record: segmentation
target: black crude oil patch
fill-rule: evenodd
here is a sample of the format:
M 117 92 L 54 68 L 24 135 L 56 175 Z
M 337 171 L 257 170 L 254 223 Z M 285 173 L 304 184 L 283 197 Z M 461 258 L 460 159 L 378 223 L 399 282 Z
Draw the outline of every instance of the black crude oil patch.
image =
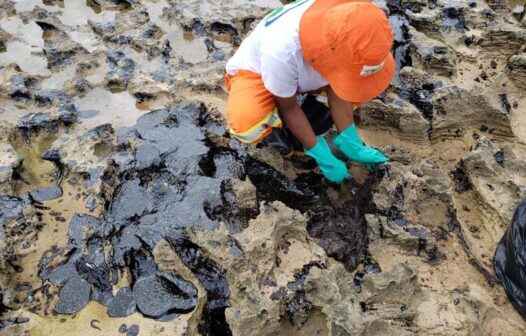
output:
M 32 190 L 29 194 L 32 200 L 41 203 L 52 200 L 56 199 L 62 196 L 62 191 L 61 187 L 57 186 L 53 186 L 55 187 L 42 187 Z
M 422 10 L 422 5 L 417 3 L 405 3 L 399 0 L 391 0 L 386 2 L 389 10 L 389 20 L 394 33 L 393 54 L 395 59 L 396 69 L 395 77 L 392 83 L 398 90 L 400 97 L 407 100 L 418 108 L 426 120 L 431 121 L 433 117 L 433 105 L 431 101 L 437 83 L 428 82 L 418 86 L 406 84 L 400 79 L 398 74 L 401 69 L 406 66 L 412 66 L 412 58 L 410 52 L 410 46 L 411 38 L 409 32 L 411 21 L 406 11 L 411 11 L 417 13 Z M 427 7 L 434 8 L 433 4 L 429 2 Z M 429 134 L 433 130 L 430 124 Z
M 28 197 L 20 198 L 0 194 L 0 243 L 0 255 L 5 263 L 5 267 L 2 271 L 7 273 L 12 272 L 20 273 L 24 270 L 18 264 L 18 251 L 29 247 L 26 237 L 35 233 L 35 230 L 25 218 L 25 210 L 30 204 Z M 8 308 L 0 300 L 0 313 Z M 4 296 L 0 287 L 0 297 Z
M 318 206 L 310 212 L 310 217 L 308 227 L 308 231 L 310 235 L 318 239 L 318 243 L 324 248 L 328 256 L 332 257 L 344 264 L 347 270 L 351 271 L 355 269 L 357 265 L 365 260 L 368 254 L 367 248 L 368 240 L 364 215 L 373 211 L 371 202 L 372 196 L 372 189 L 373 179 L 370 179 L 362 185 L 353 186 L 352 182 L 348 185 L 343 186 L 354 189 L 354 199 L 341 205 L 336 207 L 328 202 Z
M 459 32 L 463 33 L 467 28 L 465 23 L 464 10 L 463 3 L 461 2 L 452 1 L 447 3 L 442 9 L 441 18 L 442 18 L 443 26 L 447 29 L 454 29 Z
M 402 98 L 406 99 L 411 103 L 416 106 L 419 111 L 421 112 L 425 119 L 431 122 L 433 118 L 433 113 L 434 109 L 431 100 L 433 96 L 435 88 L 435 84 L 430 82 L 424 84 L 420 87 L 408 86 L 404 86 L 400 88 L 399 94 Z
M 81 310 L 90 300 L 91 288 L 90 284 L 78 277 L 71 277 L 62 288 L 59 295 L 60 299 L 56 307 L 55 306 L 55 311 L 60 314 L 72 314 L 77 312 Z
M 410 52 L 409 20 L 403 15 L 398 14 L 394 14 L 389 16 L 389 20 L 394 32 L 393 54 L 394 56 L 396 67 L 396 73 L 393 82 L 394 86 L 398 86 L 399 82 L 399 76 L 398 74 L 401 69 L 406 66 L 412 66 L 412 58 Z
M 209 118 L 203 105 L 188 104 L 154 111 L 140 117 L 136 125 L 127 131 L 125 137 L 137 145 L 135 150 L 122 143 L 114 155 L 130 159 L 116 163 L 109 179 L 118 182 L 106 203 L 105 212 L 99 219 L 86 215 L 75 215 L 69 223 L 69 244 L 64 252 L 65 261 L 54 267 L 50 266 L 49 253 L 43 258 L 39 275 L 48 287 L 53 284 L 61 288 L 56 312 L 70 314 L 81 309 L 92 299 L 107 307 L 110 316 L 127 316 L 137 311 L 149 318 L 168 321 L 193 311 L 197 304 L 197 288 L 181 275 L 162 271 L 157 265 L 152 252 L 157 244 L 163 239 L 169 242 L 187 268 L 193 272 L 206 291 L 207 301 L 198 328 L 202 335 L 231 335 L 225 316 L 225 309 L 230 305 L 230 293 L 225 271 L 205 255 L 199 246 L 190 240 L 186 233 L 187 228 L 214 229 L 223 220 L 231 232 L 241 232 L 250 219 L 258 215 L 259 209 L 241 210 L 229 184 L 232 179 L 245 180 L 248 176 L 256 187 L 258 202 L 280 200 L 290 207 L 305 213 L 309 217 L 308 231 L 331 256 L 344 263 L 350 271 L 359 263 L 367 260 L 367 235 L 364 214 L 372 211 L 372 185 L 378 180 L 374 173 L 363 186 L 352 183 L 342 185 L 352 193 L 353 200 L 341 205 L 332 204 L 326 192 L 330 185 L 317 174 L 311 173 L 300 175 L 294 182 L 271 167 L 248 156 L 242 146 L 232 141 L 227 145 L 217 145 L 210 139 L 223 136 L 224 129 Z M 301 296 L 301 276 L 288 287 L 297 294 L 287 305 L 290 312 L 308 309 L 308 304 Z M 119 280 L 119 276 L 126 273 L 132 274 L 129 287 L 119 289 L 115 296 L 112 292 Z M 234 244 L 231 251 L 243 258 L 243 251 Z M 50 158 L 58 160 L 59 153 L 51 153 Z M 133 333 L 132 328 L 125 328 L 120 332 Z M 101 172 L 94 179 L 106 178 Z
M 406 10 L 411 10 L 418 13 L 421 9 L 418 4 L 412 5 L 403 3 L 403 1 L 397 0 L 390 0 L 386 2 L 386 4 L 389 11 L 389 21 L 394 33 L 393 54 L 395 60 L 396 68 L 395 76 L 392 82 L 394 86 L 398 86 L 400 83 L 398 72 L 405 66 L 412 66 L 412 58 L 410 54 L 410 38 L 409 31 L 410 21 L 408 15 L 406 14 Z
M 231 332 L 226 321 L 225 314 L 225 310 L 229 305 L 229 301 L 230 293 L 225 273 L 212 261 L 204 256 L 200 248 L 183 235 L 176 236 L 172 235 L 167 237 L 168 241 L 172 244 L 182 261 L 197 277 L 207 293 L 207 302 L 203 314 L 203 318 L 200 322 L 198 328 L 201 334 L 210 336 L 217 335 L 231 335 Z
M 391 205 L 386 214 L 385 214 L 388 219 L 388 224 L 394 225 L 403 226 L 407 225 L 407 220 L 405 214 L 405 207 L 404 200 L 405 202 L 404 193 L 404 184 L 398 184 L 395 189 L 389 192 L 389 197 Z
M 353 201 L 339 206 L 334 206 L 329 200 L 326 193 L 329 184 L 323 181 L 322 176 L 312 173 L 301 175 L 293 182 L 285 176 L 268 165 L 252 158 L 248 158 L 246 172 L 257 189 L 258 201 L 280 201 L 293 208 L 309 215 L 308 233 L 312 236 L 319 239 L 318 243 L 324 248 L 328 255 L 345 264 L 348 270 L 353 270 L 358 264 L 364 260 L 367 254 L 367 235 L 364 214 L 372 210 L 372 186 L 376 177 L 372 176 L 364 185 L 356 185 L 352 182 L 343 186 L 351 189 L 355 197 Z
M 320 195 L 316 194 L 314 190 L 306 183 L 299 183 L 292 181 L 284 175 L 265 163 L 249 157 L 246 164 L 246 171 L 252 182 L 256 187 L 258 201 L 280 201 L 292 208 L 303 212 L 307 212 L 312 207 L 320 201 Z
M 26 115 L 19 119 L 17 127 L 22 134 L 26 140 L 30 138 L 30 134 L 36 134 L 43 131 L 46 132 L 54 133 L 58 131 L 59 124 L 58 120 L 54 119 L 49 113 L 38 112 L 40 113 L 31 113 Z
M 292 291 L 293 293 L 292 297 L 285 298 L 284 305 L 285 314 L 292 324 L 296 315 L 304 316 L 308 316 L 313 307 L 311 302 L 306 298 L 304 285 L 307 277 L 312 267 L 317 267 L 321 269 L 326 269 L 326 265 L 321 264 L 317 262 L 312 262 L 303 266 L 301 271 L 294 275 L 294 280 L 288 283 L 287 286 L 288 290 Z
M 503 149 L 499 150 L 494 153 L 494 157 L 496 161 L 500 166 L 504 167 L 505 157 Z
M 166 274 L 156 274 L 154 275 L 140 277 L 135 283 L 133 287 L 133 295 L 138 308 L 144 315 L 156 318 L 162 317 L 169 314 L 191 312 L 197 304 L 197 289 L 189 282 L 177 276 Z
M 472 185 L 469 179 L 464 170 L 460 167 L 455 170 L 450 172 L 453 179 L 455 186 L 455 191 L 458 193 L 462 193 L 467 191 L 472 190 Z
M 113 299 L 109 302 L 108 307 L 108 315 L 112 317 L 126 317 L 132 314 L 136 311 L 136 304 L 135 299 L 132 292 L 130 288 L 124 287 L 119 290 Z
M 502 107 L 505 109 L 508 114 L 512 111 L 511 110 L 512 107 L 509 101 L 507 94 L 503 93 L 504 94 L 499 94 L 499 98 L 501 102 Z
M 231 177 L 245 179 L 243 152 L 222 148 L 215 148 L 207 139 L 207 131 L 216 132 L 221 129 L 210 120 L 202 106 L 190 104 L 171 109 L 158 110 L 142 116 L 130 134 L 138 144 L 138 148 L 146 148 L 155 155 L 144 156 L 144 151 L 131 152 L 134 158 L 129 165 L 116 168 L 120 183 L 108 203 L 107 210 L 102 219 L 81 215 L 74 216 L 69 224 L 69 246 L 65 261 L 54 268 L 42 261 L 40 273 L 41 278 L 61 287 L 59 303 L 55 309 L 57 313 L 70 314 L 78 311 L 92 299 L 108 307 L 109 316 L 127 316 L 137 310 L 145 316 L 165 321 L 192 311 L 197 304 L 197 290 L 193 284 L 176 274 L 161 271 L 156 264 L 151 252 L 161 239 L 171 242 L 187 267 L 195 273 L 207 292 L 208 300 L 199 328 L 205 335 L 229 335 L 230 331 L 223 312 L 229 304 L 229 290 L 224 271 L 204 256 L 198 246 L 189 241 L 184 233 L 185 228 L 196 226 L 206 229 L 217 228 L 219 214 L 228 211 L 236 216 L 234 199 L 224 197 L 222 187 Z M 130 288 L 121 288 L 114 297 L 112 290 L 125 268 L 133 275 Z M 127 334 L 135 334 L 131 327 L 125 330 Z M 238 219 L 241 223 L 249 218 Z M 127 147 L 121 151 L 131 151 Z
M 106 60 L 110 70 L 107 76 L 108 76 L 107 86 L 111 89 L 126 89 L 128 85 L 134 74 L 135 67 L 135 63 L 132 59 L 128 57 L 121 51 L 111 51 L 108 55 Z
M 124 332 L 126 332 L 126 336 L 135 336 L 139 335 L 140 327 L 136 325 L 132 325 Z
M 368 258 L 368 259 L 364 265 L 364 270 L 362 271 L 357 271 L 354 276 L 353 281 L 353 289 L 354 289 L 356 293 L 361 293 L 362 289 L 362 280 L 366 273 L 367 274 L 377 274 L 381 272 L 381 269 L 379 264 L 375 261 L 370 258 Z

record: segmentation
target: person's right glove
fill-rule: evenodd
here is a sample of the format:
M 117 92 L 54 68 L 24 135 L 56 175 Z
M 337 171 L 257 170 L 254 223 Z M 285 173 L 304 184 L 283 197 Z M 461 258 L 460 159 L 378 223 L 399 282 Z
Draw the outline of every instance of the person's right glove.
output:
M 336 183 L 341 183 L 347 178 L 353 178 L 348 172 L 347 168 L 344 162 L 336 158 L 332 153 L 329 146 L 323 136 L 317 136 L 317 144 L 309 150 L 304 149 L 305 154 L 315 160 L 324 176 L 330 181 Z
M 349 159 L 355 162 L 368 165 L 388 162 L 389 160 L 383 153 L 371 147 L 365 146 L 362 140 L 357 133 L 355 124 L 354 123 L 338 135 L 333 140 L 333 144 L 337 146 Z

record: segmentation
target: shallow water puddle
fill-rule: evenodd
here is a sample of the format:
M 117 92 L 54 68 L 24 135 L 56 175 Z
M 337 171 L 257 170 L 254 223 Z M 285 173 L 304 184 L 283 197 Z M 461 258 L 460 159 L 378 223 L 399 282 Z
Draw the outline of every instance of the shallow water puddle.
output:
M 99 39 L 88 25 L 88 20 L 94 22 L 112 22 L 115 18 L 115 12 L 113 11 L 96 12 L 92 6 L 88 6 L 87 1 L 83 0 L 64 0 L 64 8 L 58 18 L 64 24 L 69 26 L 76 27 L 76 29 L 68 32 L 68 34 L 72 40 L 80 44 L 89 52 L 95 51 L 99 45 Z
M 18 17 L 10 17 L 0 20 L 0 28 L 11 34 L 15 37 L 26 42 L 28 44 L 36 48 L 40 48 L 44 47 L 44 42 L 42 38 L 41 39 L 42 29 L 34 22 L 30 22 L 26 24 Z
M 164 61 L 157 58 L 153 58 L 155 59 L 150 58 L 146 52 L 138 52 L 131 47 L 127 47 L 120 50 L 125 53 L 126 57 L 131 58 L 135 63 L 135 70 L 147 74 L 157 71 L 165 67 Z
M 47 68 L 47 60 L 43 57 L 36 54 L 33 47 L 23 42 L 15 41 L 7 43 L 6 52 L 0 54 L 0 64 L 5 64 L 16 63 L 24 71 L 33 75 L 43 75 L 45 76 L 51 74 Z M 41 49 L 37 52 L 40 53 Z
M 116 12 L 114 11 L 102 11 L 97 13 L 92 6 L 88 6 L 87 1 L 85 0 L 64 0 L 64 8 L 61 12 L 63 13 L 57 17 L 63 24 L 71 26 L 83 26 L 88 24 L 88 20 L 96 22 L 105 22 L 114 20 Z
M 66 82 L 72 79 L 75 75 L 76 64 L 71 64 L 65 68 L 61 71 L 52 73 L 51 76 L 43 80 L 41 84 L 42 89 L 47 90 L 61 90 Z
M 52 6 L 52 4 L 43 2 L 42 0 L 13 0 L 11 1 L 15 3 L 15 8 L 17 12 L 31 11 L 37 6 L 45 9 L 48 11 L 57 11 L 61 8 L 55 7 L 57 6 Z
M 181 55 L 186 62 L 195 64 L 206 61 L 208 56 L 208 52 L 203 39 L 192 35 L 191 33 L 185 32 L 181 28 L 174 26 L 166 26 L 162 28 L 166 33 L 166 37 L 169 41 L 172 48 L 176 54 Z
M 1 107 L 0 112 L 0 119 L 8 122 L 14 124 L 16 124 L 19 119 L 26 114 L 30 113 L 32 111 L 30 111 L 25 107 L 21 105 L 8 101 Z
M 114 93 L 104 89 L 94 89 L 88 93 L 85 97 L 79 99 L 74 103 L 80 115 L 82 127 L 88 129 L 107 123 L 111 123 L 114 128 L 125 127 L 133 125 L 139 116 L 145 113 L 145 106 L 138 106 L 135 99 L 131 94 L 126 91 Z M 154 109 L 162 107 L 162 100 L 158 105 L 153 102 L 147 107 Z
M 207 60 L 208 52 L 203 38 L 197 37 L 189 32 L 185 32 L 180 26 L 171 24 L 166 21 L 163 15 L 163 9 L 169 7 L 168 3 L 164 0 L 154 1 L 144 1 L 144 4 L 150 17 L 151 21 L 161 27 L 165 34 L 163 38 L 167 38 L 173 51 L 177 54 L 182 56 L 186 62 L 189 62 L 194 64 L 206 61 Z
M 0 53 L 0 64 L 6 65 L 10 63 L 17 63 L 23 71 L 33 75 L 41 75 L 46 76 L 50 74 L 47 68 L 47 61 L 43 54 L 44 41 L 42 38 L 42 29 L 34 22 L 30 22 L 25 25 L 19 17 L 8 17 L 0 21 L 0 28 L 13 35 L 13 40 L 7 43 L 5 52 Z

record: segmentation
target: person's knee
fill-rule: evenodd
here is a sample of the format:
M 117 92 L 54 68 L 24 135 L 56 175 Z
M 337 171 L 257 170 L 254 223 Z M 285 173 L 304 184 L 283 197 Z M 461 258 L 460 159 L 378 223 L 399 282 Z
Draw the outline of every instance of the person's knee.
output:
M 255 109 L 249 110 L 245 107 L 237 110 L 227 110 L 227 116 L 229 131 L 233 136 L 242 142 L 247 143 L 257 143 L 267 136 L 272 132 L 272 127 L 281 127 L 281 119 L 280 119 L 276 109 L 271 110 L 264 113 Z
M 271 127 L 266 127 L 253 133 L 244 135 L 245 134 L 236 133 L 231 130 L 230 132 L 237 140 L 246 144 L 255 144 L 261 141 L 273 132 Z
M 254 73 L 242 72 L 231 78 L 228 83 L 229 93 L 227 104 L 227 120 L 230 133 L 244 143 L 253 143 L 261 140 L 270 133 L 272 127 L 281 127 L 281 123 L 272 94 L 266 90 L 260 76 Z

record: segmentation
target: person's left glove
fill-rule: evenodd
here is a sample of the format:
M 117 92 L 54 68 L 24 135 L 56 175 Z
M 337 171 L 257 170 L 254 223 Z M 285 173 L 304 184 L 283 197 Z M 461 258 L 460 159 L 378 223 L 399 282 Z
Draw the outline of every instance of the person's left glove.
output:
M 368 165 L 373 164 L 381 164 L 389 161 L 389 159 L 379 151 L 371 147 L 365 146 L 363 142 L 357 133 L 355 124 L 354 123 L 347 128 L 333 139 L 333 144 L 337 146 L 349 159 L 355 162 Z

